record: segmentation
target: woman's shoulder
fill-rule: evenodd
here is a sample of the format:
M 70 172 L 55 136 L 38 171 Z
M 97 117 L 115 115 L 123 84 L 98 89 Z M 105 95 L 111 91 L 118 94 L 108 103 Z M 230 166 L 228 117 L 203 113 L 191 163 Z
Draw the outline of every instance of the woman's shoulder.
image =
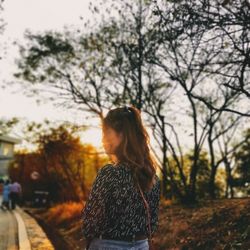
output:
M 105 165 L 99 170 L 99 171 L 97 175 L 101 178 L 117 183 L 125 182 L 129 179 L 131 179 L 131 170 L 126 167 L 127 166 L 122 165 L 118 165 L 110 163 Z
M 108 175 L 113 174 L 115 173 L 115 169 L 114 165 L 109 163 L 110 164 L 107 164 L 100 168 L 98 172 L 98 175 Z
M 114 165 L 110 163 L 107 164 L 100 168 L 100 171 L 103 171 L 101 172 L 106 171 L 112 171 L 114 169 Z
M 122 170 L 131 170 L 131 168 L 126 164 L 122 163 L 116 164 L 109 163 L 105 165 L 99 170 L 102 172 L 118 172 Z

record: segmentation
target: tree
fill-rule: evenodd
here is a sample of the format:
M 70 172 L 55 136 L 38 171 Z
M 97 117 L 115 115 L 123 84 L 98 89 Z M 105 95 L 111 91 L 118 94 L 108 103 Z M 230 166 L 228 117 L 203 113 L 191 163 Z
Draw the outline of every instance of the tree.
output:
M 229 123 L 228 129 L 226 132 L 221 134 L 216 132 L 219 136 L 218 135 L 217 141 L 220 153 L 220 157 L 218 157 L 217 166 L 221 163 L 223 163 L 225 168 L 226 178 L 226 182 L 225 197 L 228 198 L 229 196 L 229 191 L 230 193 L 230 198 L 234 197 L 233 181 L 234 171 L 236 166 L 235 165 L 235 154 L 237 151 L 245 141 L 246 139 L 244 138 L 240 140 L 235 138 L 236 131 L 236 127 L 240 126 L 239 125 L 237 120 L 233 121 L 232 117 L 228 117 L 230 118 L 221 122 L 221 126 L 223 132 L 225 128 L 226 128 Z M 234 122 L 236 122 L 235 124 L 234 126 Z
M 209 7 L 216 9 L 216 18 L 229 18 L 214 2 L 196 1 L 192 4 L 188 1 L 162 1 L 160 6 L 151 1 L 127 1 L 103 1 L 109 4 L 116 14 L 111 14 L 110 9 L 93 6 L 94 13 L 101 16 L 102 9 L 107 15 L 96 26 L 88 27 L 86 33 L 67 31 L 63 33 L 49 32 L 37 35 L 27 34 L 29 44 L 21 47 L 21 57 L 18 64 L 19 72 L 15 75 L 35 86 L 40 86 L 50 92 L 51 99 L 67 107 L 80 109 L 89 113 L 96 115 L 102 119 L 104 111 L 118 105 L 132 104 L 141 110 L 145 112 L 147 121 L 153 130 L 153 134 L 160 149 L 161 155 L 157 157 L 162 166 L 163 186 L 163 194 L 167 195 L 168 184 L 183 201 L 192 202 L 196 200 L 196 181 L 200 166 L 199 160 L 206 138 L 210 136 L 209 141 L 211 156 L 213 158 L 213 134 L 219 117 L 224 112 L 232 112 L 236 114 L 248 116 L 248 111 L 239 110 L 239 103 L 245 102 L 245 93 L 227 86 L 238 83 L 238 79 L 235 74 L 239 70 L 238 65 L 235 60 L 231 60 L 234 51 L 233 44 L 229 43 L 229 49 L 225 44 L 230 38 L 221 25 L 219 31 L 214 30 L 208 15 Z M 189 173 L 184 174 L 184 166 L 181 137 L 179 131 L 188 134 L 193 141 L 193 149 L 192 166 Z M 217 167 L 213 167 L 211 175 L 211 183 L 213 183 Z M 174 159 L 178 172 L 172 171 L 171 165 L 174 162 L 167 157 Z M 245 65 L 243 76 L 244 80 L 249 71 Z M 212 167 L 217 165 L 212 158 Z M 244 91 L 248 84 L 244 81 Z M 178 121 L 177 114 L 183 117 Z M 229 74 L 232 68 L 234 74 Z M 237 25 L 236 21 L 230 25 Z M 216 35 L 210 34 L 213 30 Z M 187 123 L 183 123 L 186 117 Z
M 199 113 L 199 106 L 205 105 L 202 110 L 208 109 L 212 116 L 216 117 L 223 112 L 232 112 L 243 116 L 249 116 L 249 112 L 247 108 L 243 111 L 239 103 L 243 100 L 244 92 L 231 89 L 225 86 L 235 81 L 236 77 L 227 73 L 234 67 L 237 73 L 238 65 L 236 62 L 232 63 L 231 57 L 233 53 L 233 44 L 230 48 L 230 54 L 223 46 L 226 38 L 229 38 L 223 33 L 214 32 L 215 38 L 211 33 L 211 27 L 204 22 L 203 24 L 201 18 L 206 15 L 209 10 L 218 7 L 217 12 L 220 17 L 224 15 L 214 1 L 207 3 L 207 1 L 197 1 L 193 2 L 183 1 L 174 2 L 170 1 L 163 1 L 156 6 L 155 14 L 160 17 L 156 23 L 162 37 L 160 46 L 157 52 L 157 56 L 151 62 L 164 70 L 169 81 L 176 82 L 182 90 L 190 105 L 189 113 L 193 123 L 194 150 L 193 165 L 190 171 L 190 181 L 187 191 L 190 200 L 195 200 L 196 178 L 199 168 L 198 164 L 199 154 L 203 146 L 204 141 L 208 134 L 209 122 L 212 126 L 211 119 L 206 120 L 204 124 L 201 121 L 202 113 Z M 216 168 L 212 168 L 213 172 L 210 179 L 214 179 Z M 237 25 L 236 21 L 230 25 Z M 247 46 L 247 39 L 244 44 Z M 236 110 L 231 108 L 236 106 Z M 210 131 L 214 127 L 210 126 Z M 211 139 L 209 144 L 211 147 Z
M 17 117 L 14 117 L 10 119 L 6 119 L 2 118 L 0 121 L 0 135 L 2 134 L 6 134 L 10 133 L 13 129 L 20 121 Z
M 3 34 L 6 23 L 5 23 L 3 18 L 2 15 L 4 8 L 3 9 L 3 4 L 4 0 L 0 0 L 0 36 Z M 1 54 L 0 56 L 0 60 L 1 60 L 3 56 Z M 2 44 L 0 44 L 0 47 L 2 51 Z
M 59 185 L 56 181 L 52 183 L 49 182 L 50 178 L 48 178 L 46 171 L 45 173 L 44 163 L 43 159 L 39 153 L 35 152 L 28 152 L 23 150 L 15 153 L 14 161 L 10 165 L 8 169 L 9 175 L 11 179 L 16 180 L 21 184 L 22 188 L 22 200 L 26 202 L 27 201 L 32 201 L 34 198 L 34 191 L 39 190 L 45 190 L 50 192 L 50 199 L 54 201 L 60 197 L 60 193 L 56 192 L 59 190 Z M 38 179 L 34 180 L 30 177 L 33 172 L 38 172 L 39 176 Z
M 198 41 L 205 46 L 201 50 L 200 56 L 189 65 L 193 72 L 201 72 L 205 73 L 206 77 L 213 77 L 217 85 L 216 89 L 227 89 L 238 95 L 241 101 L 244 100 L 245 108 L 244 110 L 240 104 L 233 109 L 222 105 L 218 102 L 216 106 L 204 97 L 192 92 L 192 96 L 207 105 L 210 109 L 217 110 L 222 110 L 239 114 L 250 117 L 248 104 L 246 97 L 249 97 L 249 72 L 249 36 L 250 18 L 249 20 L 250 6 L 248 1 L 228 1 L 227 5 L 216 1 L 205 1 L 207 0 L 191 1 L 183 0 L 175 3 L 171 1 L 159 1 L 156 7 L 156 13 L 159 17 L 159 23 L 166 31 L 166 36 L 170 39 L 176 40 L 176 38 L 181 36 L 192 38 L 193 42 Z M 196 49 L 200 49 L 199 45 Z
M 37 145 L 33 152 L 25 151 L 20 151 L 16 153 L 14 162 L 10 167 L 10 175 L 15 177 L 23 184 L 25 191 L 25 196 L 30 198 L 31 192 L 30 188 L 37 188 L 50 191 L 50 198 L 55 202 L 59 202 L 71 200 L 75 200 L 77 201 L 86 199 L 91 185 L 98 171 L 106 162 L 107 158 L 103 156 L 91 145 L 81 143 L 79 133 L 83 128 L 69 124 L 63 124 L 53 127 L 47 123 L 43 124 L 29 123 L 24 130 L 24 139 L 32 141 L 33 143 Z M 39 172 L 39 179 L 35 181 L 32 180 L 30 176 L 33 171 Z
M 246 195 L 250 193 L 250 189 L 249 185 L 250 181 L 250 129 L 247 129 L 244 133 L 243 135 L 245 140 L 244 141 L 238 149 L 236 153 L 235 154 L 235 159 L 236 167 L 234 172 L 235 176 L 231 181 L 231 185 L 235 187 L 241 187 Z
M 101 158 L 93 147 L 86 145 L 82 145 L 78 136 L 74 136 L 74 128 L 60 126 L 57 128 L 53 128 L 49 131 L 43 134 L 39 135 L 37 142 L 38 144 L 38 151 L 43 157 L 47 174 L 49 177 L 51 171 L 54 172 L 55 177 L 60 178 L 56 181 L 61 185 L 63 191 L 68 195 L 67 199 L 80 200 L 87 198 L 88 186 L 85 184 L 86 178 L 90 174 L 86 171 L 96 173 L 105 161 L 106 160 Z M 65 190 L 71 190 L 69 192 Z
M 123 18 L 118 21 L 104 22 L 90 33 L 82 35 L 79 35 L 67 32 L 65 34 L 51 33 L 47 33 L 43 35 L 37 35 L 27 34 L 27 38 L 32 42 L 29 47 L 21 47 L 21 59 L 18 65 L 20 72 L 15 75 L 31 83 L 42 84 L 50 83 L 49 90 L 55 90 L 56 95 L 62 96 L 63 106 L 67 101 L 67 106 L 74 106 L 79 103 L 81 109 L 95 114 L 102 118 L 104 110 L 116 105 L 132 104 L 141 110 L 148 110 L 145 99 L 152 93 L 152 88 L 163 88 L 162 82 L 158 79 L 154 82 L 156 73 L 151 65 L 147 63 L 145 59 L 154 56 L 154 52 L 157 46 L 157 30 L 146 20 L 150 18 L 150 4 L 140 0 L 136 4 L 131 1 L 123 1 L 119 3 L 126 6 L 125 11 L 119 6 L 118 11 Z M 163 161 L 163 170 L 166 164 Z M 71 40 L 67 38 L 71 36 Z M 161 83 L 161 87 L 157 86 Z
M 207 139 L 208 146 L 209 150 L 211 171 L 210 175 L 209 184 L 209 192 L 212 199 L 216 198 L 215 181 L 217 170 L 221 163 L 225 161 L 233 151 L 237 148 L 235 147 L 229 149 L 230 142 L 234 137 L 237 131 L 240 130 L 240 126 L 242 122 L 242 116 L 237 115 L 232 113 L 226 113 L 221 110 L 220 111 L 208 110 L 208 115 L 204 118 L 207 119 L 207 124 L 208 128 L 207 133 L 208 134 Z M 229 103 L 233 101 L 229 96 L 225 96 L 225 100 Z M 227 145 L 223 150 L 222 144 L 225 146 L 226 143 Z M 218 148 L 221 152 L 221 155 L 218 154 Z

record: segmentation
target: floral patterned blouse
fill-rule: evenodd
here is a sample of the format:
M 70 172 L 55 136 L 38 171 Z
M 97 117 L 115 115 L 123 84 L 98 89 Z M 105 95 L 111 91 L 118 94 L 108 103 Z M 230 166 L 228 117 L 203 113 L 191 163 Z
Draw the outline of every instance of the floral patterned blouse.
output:
M 146 225 L 147 219 L 146 212 L 142 198 L 139 191 L 138 192 L 132 180 L 132 173 L 129 167 L 125 165 L 119 164 L 115 166 L 109 164 L 100 169 L 94 182 L 88 199 L 82 212 L 82 232 L 84 237 L 90 239 L 104 234 L 114 238 L 132 237 L 135 235 L 148 235 L 148 231 Z M 153 234 L 158 227 L 158 217 L 160 194 L 160 182 L 158 176 L 156 175 L 156 181 L 152 189 L 147 192 L 142 192 L 149 205 L 151 213 L 151 230 Z

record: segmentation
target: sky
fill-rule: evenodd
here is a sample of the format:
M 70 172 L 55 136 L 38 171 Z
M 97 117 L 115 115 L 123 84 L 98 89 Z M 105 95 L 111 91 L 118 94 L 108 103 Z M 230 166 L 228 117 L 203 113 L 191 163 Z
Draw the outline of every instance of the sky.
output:
M 17 70 L 15 61 L 18 56 L 18 47 L 14 44 L 24 42 L 24 33 L 27 29 L 34 32 L 40 32 L 53 29 L 60 31 L 66 26 L 74 26 L 79 27 L 83 26 L 84 20 L 91 20 L 91 13 L 88 7 L 91 1 L 89 0 L 6 0 L 4 3 L 3 19 L 7 22 L 4 33 L 1 37 L 1 44 L 5 49 L 5 53 L 3 58 L 0 62 L 0 118 L 22 117 L 32 121 L 41 122 L 45 119 L 52 121 L 68 121 L 79 124 L 85 124 L 85 117 L 79 112 L 55 107 L 49 103 L 42 103 L 38 105 L 34 97 L 29 98 L 23 94 L 21 86 L 9 86 L 8 82 L 16 81 L 12 74 Z M 100 129 L 91 129 L 85 133 L 81 140 L 91 143 L 96 146 L 100 146 L 101 138 L 101 133 Z M 182 146 L 189 146 L 192 142 L 192 137 L 182 137 Z M 81 16 L 83 20 L 79 17 Z
M 18 47 L 14 44 L 24 42 L 24 33 L 27 29 L 31 31 L 37 32 L 54 29 L 57 30 L 63 30 L 64 26 L 81 26 L 84 20 L 91 19 L 91 13 L 88 8 L 90 0 L 9 0 L 4 2 L 3 18 L 6 23 L 4 34 L 1 37 L 1 43 L 5 50 L 4 56 L 0 63 L 0 118 L 22 117 L 32 121 L 40 122 L 46 119 L 53 121 L 71 121 L 79 124 L 84 123 L 84 117 L 78 113 L 54 107 L 52 104 L 47 103 L 38 105 L 35 98 L 29 98 L 22 93 L 20 86 L 9 86 L 8 82 L 15 81 L 12 73 L 16 71 L 15 60 L 18 55 Z M 99 130 L 92 130 L 85 133 L 82 140 L 92 143 L 96 146 L 100 145 L 101 134 Z M 80 20 L 80 15 L 84 19 Z
M 29 30 L 35 32 L 39 32 L 52 29 L 57 30 L 62 30 L 66 26 L 72 26 L 81 27 L 85 20 L 91 20 L 91 13 L 88 7 L 91 1 L 89 0 L 9 0 L 4 2 L 4 8 L 3 17 L 6 23 L 4 34 L 1 37 L 3 46 L 6 50 L 6 56 L 0 62 L 0 118 L 22 117 L 31 121 L 41 122 L 45 119 L 52 121 L 70 121 L 79 124 L 85 124 L 84 116 L 76 111 L 71 111 L 60 108 L 55 108 L 51 103 L 37 105 L 34 97 L 29 98 L 23 94 L 21 86 L 8 86 L 3 89 L 3 85 L 11 85 L 7 83 L 16 80 L 12 75 L 17 69 L 15 61 L 18 56 L 18 46 L 12 43 L 20 43 L 24 42 L 24 31 Z M 100 129 L 92 129 L 83 134 L 82 138 L 83 142 L 89 142 L 96 146 L 100 146 L 101 138 L 101 133 Z M 151 135 L 151 140 L 153 140 Z

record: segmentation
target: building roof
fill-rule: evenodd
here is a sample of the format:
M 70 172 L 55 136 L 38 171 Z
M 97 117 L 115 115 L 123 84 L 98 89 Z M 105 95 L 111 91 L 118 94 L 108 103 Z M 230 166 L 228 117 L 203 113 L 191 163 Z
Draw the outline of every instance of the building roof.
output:
M 5 135 L 1 135 L 0 133 L 0 141 L 1 141 L 13 144 L 17 144 L 21 142 L 21 139 L 16 138 L 9 136 Z

